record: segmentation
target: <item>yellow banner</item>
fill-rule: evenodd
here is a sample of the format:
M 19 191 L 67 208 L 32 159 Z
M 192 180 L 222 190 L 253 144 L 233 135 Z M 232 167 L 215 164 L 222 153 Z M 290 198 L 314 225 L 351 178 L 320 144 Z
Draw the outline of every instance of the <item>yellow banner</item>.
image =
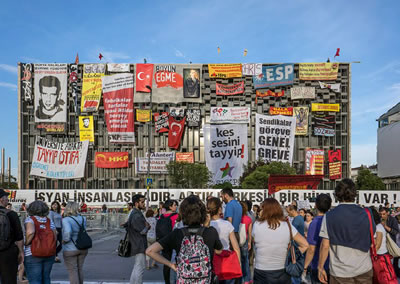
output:
M 102 78 L 104 75 L 104 64 L 85 64 L 84 69 L 82 87 L 81 112 L 90 112 L 97 111 L 99 106 L 101 97 L 102 89 Z
M 208 70 L 210 78 L 229 78 L 242 77 L 242 64 L 208 64 Z
M 301 106 L 299 107 L 294 107 L 293 116 L 297 117 L 296 118 L 296 128 L 295 135 L 302 135 L 304 136 L 308 134 L 308 124 L 309 108 L 305 106 Z
M 136 120 L 139 122 L 147 122 L 151 121 L 151 110 L 143 110 L 137 109 L 136 112 Z
M 339 63 L 300 63 L 299 66 L 299 76 L 300 80 L 336 80 L 337 78 Z
M 331 112 L 339 112 L 340 110 L 340 105 L 338 104 L 326 104 L 316 103 L 312 103 L 312 112 L 317 112 L 319 111 L 324 112 L 322 111 Z
M 94 129 L 93 116 L 79 116 L 79 129 L 80 141 L 85 141 L 87 140 L 91 142 L 94 142 Z

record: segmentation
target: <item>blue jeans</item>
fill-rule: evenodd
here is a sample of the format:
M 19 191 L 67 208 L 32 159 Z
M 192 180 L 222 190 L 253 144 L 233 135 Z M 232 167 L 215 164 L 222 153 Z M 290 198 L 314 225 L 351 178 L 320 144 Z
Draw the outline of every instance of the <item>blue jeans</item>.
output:
M 242 280 L 244 282 L 249 282 L 251 279 L 249 260 L 248 241 L 246 240 L 245 244 L 241 247 L 240 248 L 241 259 L 242 275 L 243 273 Z
M 25 271 L 26 271 L 28 280 L 30 284 L 49 284 L 51 283 L 50 279 L 50 275 L 55 258 L 54 256 L 50 257 L 41 258 L 32 256 L 26 256 L 24 261 Z
M 293 284 L 301 284 L 301 277 L 291 277 L 292 283 Z

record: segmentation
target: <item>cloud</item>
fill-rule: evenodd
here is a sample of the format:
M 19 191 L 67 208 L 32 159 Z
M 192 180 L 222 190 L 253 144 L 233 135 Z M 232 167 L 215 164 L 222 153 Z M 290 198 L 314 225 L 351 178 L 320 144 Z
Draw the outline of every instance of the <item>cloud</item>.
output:
M 0 69 L 1 69 L 8 72 L 13 73 L 17 73 L 18 71 L 18 67 L 16 66 L 5 64 L 0 64 Z
M 22 60 L 26 62 L 24 63 L 35 63 L 44 62 L 40 59 L 29 57 L 22 56 L 21 59 Z
M 400 62 L 398 61 L 393 61 L 372 72 L 367 74 L 365 77 L 365 78 L 374 79 L 378 78 L 380 75 L 390 73 L 396 72 L 394 73 L 400 73 Z
M 354 145 L 354 143 L 351 147 L 351 166 L 352 168 L 357 167 L 363 165 L 367 165 L 367 166 L 371 165 L 376 164 L 377 147 L 376 144 L 358 144 Z
M 186 56 L 179 50 L 175 48 L 175 56 L 178 57 L 185 58 Z
M 17 89 L 17 85 L 11 83 L 1 82 L 0 83 L 0 87 L 3 87 L 8 88 L 14 91 L 18 90 Z

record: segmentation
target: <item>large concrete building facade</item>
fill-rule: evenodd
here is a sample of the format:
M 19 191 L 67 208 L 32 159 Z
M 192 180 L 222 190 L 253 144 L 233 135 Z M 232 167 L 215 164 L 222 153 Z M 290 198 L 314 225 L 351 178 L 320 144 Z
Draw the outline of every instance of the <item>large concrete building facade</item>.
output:
M 338 181 L 329 179 L 328 170 L 328 150 L 341 149 L 341 155 L 342 177 L 351 177 L 351 154 L 350 150 L 351 134 L 351 63 L 340 63 L 336 80 L 322 82 L 330 84 L 340 83 L 340 90 L 335 92 L 328 88 L 322 88 L 318 80 L 299 80 L 299 64 L 294 64 L 294 80 L 292 85 L 273 87 L 274 92 L 284 91 L 286 95 L 279 97 L 268 96 L 257 99 L 252 76 L 244 76 L 240 78 L 218 79 L 210 78 L 207 64 L 203 64 L 200 84 L 202 99 L 201 103 L 160 103 L 154 102 L 152 107 L 153 113 L 167 111 L 172 107 L 181 107 L 185 109 L 201 109 L 201 124 L 210 123 L 210 107 L 249 107 L 251 111 L 251 119 L 248 125 L 248 145 L 249 161 L 254 161 L 256 156 L 255 149 L 255 113 L 267 115 L 270 107 L 285 107 L 308 106 L 310 110 L 310 114 L 308 118 L 308 133 L 303 136 L 295 136 L 293 159 L 293 164 L 298 174 L 305 174 L 305 148 L 323 149 L 325 154 L 324 177 L 319 186 L 320 189 L 333 189 Z M 33 101 L 25 100 L 22 96 L 29 88 L 32 97 L 36 96 L 34 89 L 35 71 L 30 64 L 31 77 L 27 82 L 26 77 L 27 64 L 19 63 L 18 132 L 19 137 L 18 180 L 20 188 L 31 189 L 80 189 L 129 188 L 143 188 L 146 175 L 135 173 L 135 157 L 144 157 L 149 149 L 148 137 L 149 139 L 148 123 L 135 122 L 135 145 L 113 144 L 109 142 L 105 119 L 102 99 L 98 111 L 91 113 L 94 117 L 95 142 L 90 144 L 84 172 L 84 178 L 68 180 L 58 180 L 39 177 L 30 175 L 35 144 L 35 137 L 39 136 L 59 142 L 67 142 L 79 141 L 79 134 L 78 115 L 75 110 L 71 86 L 68 82 L 67 119 L 64 133 L 56 134 L 48 134 L 42 129 L 38 129 L 34 119 L 34 106 Z M 335 116 L 334 136 L 315 136 L 313 130 L 313 113 L 310 108 L 312 103 L 333 104 L 339 104 L 341 111 L 328 113 Z M 204 142 L 202 126 L 197 127 L 186 127 L 178 152 L 193 152 L 195 163 L 205 163 Z M 97 168 L 94 163 L 95 153 L 99 151 L 124 151 L 129 152 L 129 168 L 111 169 Z M 225 84 L 234 84 L 244 81 L 244 94 L 232 96 L 216 96 L 216 83 Z M 168 135 L 154 132 L 154 122 L 151 127 L 151 142 L 152 152 L 174 151 L 168 148 Z M 290 100 L 290 89 L 294 86 L 315 87 L 315 99 Z M 152 175 L 154 181 L 153 188 L 169 188 L 168 178 L 165 174 Z M 82 90 L 83 63 L 77 65 L 77 84 L 78 90 Z M 134 103 L 134 109 L 148 109 L 150 104 L 140 103 Z M 135 73 L 135 64 L 130 64 L 130 72 Z M 268 63 L 262 66 L 268 66 L 277 65 Z M 113 74 L 106 70 L 106 74 Z

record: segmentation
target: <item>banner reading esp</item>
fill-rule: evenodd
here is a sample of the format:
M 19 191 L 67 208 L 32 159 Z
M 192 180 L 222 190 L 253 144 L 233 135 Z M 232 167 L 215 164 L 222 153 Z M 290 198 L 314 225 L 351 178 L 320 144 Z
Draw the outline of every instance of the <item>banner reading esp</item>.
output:
M 299 107 L 294 107 L 294 111 L 293 116 L 296 117 L 296 135 L 307 135 L 308 133 L 308 122 L 309 108 L 305 106 L 301 106 Z
M 324 175 L 324 150 L 318 149 L 314 149 L 306 148 L 305 155 L 305 174 L 308 175 Z
M 90 142 L 94 142 L 94 129 L 93 116 L 79 116 L 79 129 L 80 141 L 84 141 L 88 140 Z
M 300 63 L 299 66 L 299 79 L 302 80 L 336 80 L 338 75 L 339 63 Z
M 243 173 L 244 169 L 248 161 L 247 124 L 228 124 L 224 125 L 204 125 L 203 129 L 204 133 L 205 154 L 206 160 L 206 165 L 213 175 L 212 178 L 213 184 L 220 184 L 225 182 L 229 182 L 235 186 L 239 185 L 239 179 Z
M 97 111 L 100 101 L 102 89 L 102 78 L 105 72 L 105 64 L 85 64 L 84 67 L 82 89 L 81 108 L 81 112 L 93 112 Z
M 282 65 L 268 66 L 262 66 L 262 73 L 256 76 L 253 76 L 253 83 L 255 89 L 265 88 L 269 88 L 277 86 L 289 85 L 293 84 L 294 76 L 294 64 L 280 64 Z
M 229 78 L 242 77 L 242 65 L 240 64 L 208 64 L 208 71 L 210 78 Z
M 341 155 L 341 149 L 338 149 L 334 150 L 330 150 L 328 151 L 329 167 L 329 178 L 333 180 L 342 178 L 342 174 Z

